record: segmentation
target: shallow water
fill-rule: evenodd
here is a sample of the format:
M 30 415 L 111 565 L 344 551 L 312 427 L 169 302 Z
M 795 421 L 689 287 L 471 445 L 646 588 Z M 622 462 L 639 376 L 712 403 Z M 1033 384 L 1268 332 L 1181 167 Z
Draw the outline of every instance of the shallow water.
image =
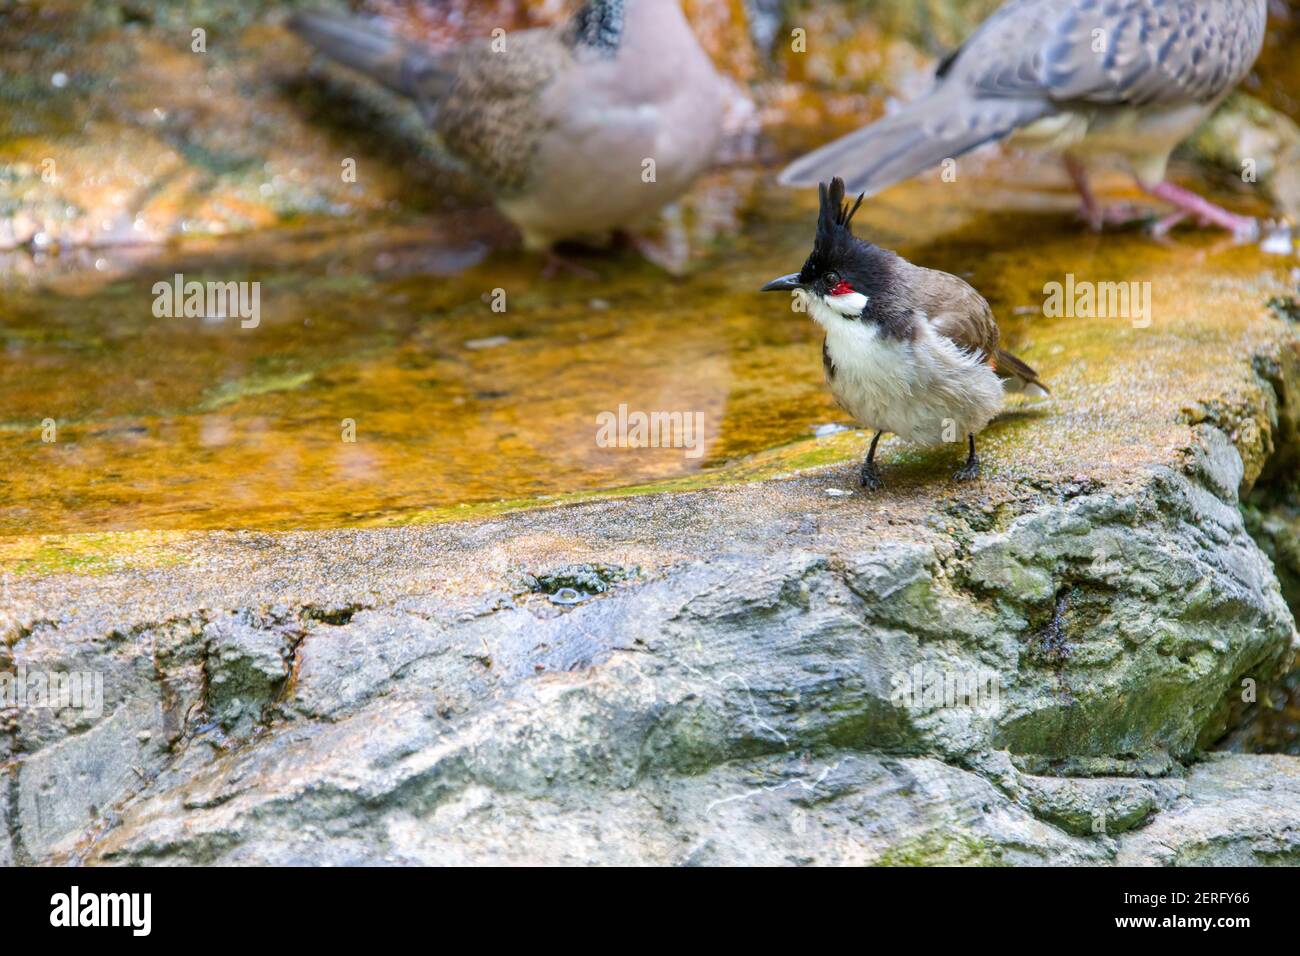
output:
M 541 263 L 498 244 L 498 233 L 461 220 L 376 224 L 349 222 L 186 247 L 137 263 L 100 258 L 97 268 L 59 273 L 50 262 L 9 283 L 0 315 L 0 535 L 148 529 L 311 528 L 409 520 L 452 509 L 710 475 L 760 450 L 812 438 L 813 428 L 843 419 L 821 384 L 820 333 L 782 299 L 755 293 L 764 280 L 798 268 L 811 242 L 815 195 L 780 190 L 749 170 L 735 170 L 702 184 L 682 229 L 693 241 L 688 277 L 674 278 L 630 251 L 579 259 L 592 275 L 541 276 Z M 954 190 L 941 206 L 924 183 L 905 186 L 870 204 L 861 216 L 861 232 L 926 264 L 965 274 L 990 298 L 1010 344 L 1031 344 L 1044 279 L 1075 259 L 1117 279 L 1138 274 L 1143 263 L 1159 260 L 1161 269 L 1202 270 L 1208 254 L 1252 269 L 1261 254 L 1194 231 L 1162 246 L 1136 232 L 1092 237 L 1067 213 L 1073 203 L 1054 169 L 998 163 L 978 189 Z M 186 280 L 260 282 L 260 325 L 245 330 L 236 319 L 156 318 L 152 286 L 180 272 Z M 597 415 L 629 411 L 701 412 L 706 443 L 697 458 L 680 448 L 599 447 Z M 55 421 L 56 442 L 42 441 L 47 419 Z M 504 292 L 504 311 L 493 311 L 494 289 Z M 345 441 L 345 419 L 355 423 L 355 442 Z

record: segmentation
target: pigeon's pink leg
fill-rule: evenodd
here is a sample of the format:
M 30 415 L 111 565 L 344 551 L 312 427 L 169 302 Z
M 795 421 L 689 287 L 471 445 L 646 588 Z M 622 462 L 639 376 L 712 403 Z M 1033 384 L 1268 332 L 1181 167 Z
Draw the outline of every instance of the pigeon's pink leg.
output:
M 1104 222 L 1105 215 L 1091 188 L 1087 171 L 1084 165 L 1070 156 L 1065 156 L 1064 164 L 1081 199 L 1081 215 L 1094 231 L 1101 231 Z
M 1169 203 L 1187 214 L 1195 217 L 1204 224 L 1216 225 L 1238 236 L 1250 238 L 1257 236 L 1259 231 L 1259 224 L 1254 218 L 1235 214 L 1188 190 L 1166 181 L 1152 187 L 1139 184 L 1147 192 L 1154 197 Z
M 1151 219 L 1150 213 L 1139 207 L 1128 203 L 1109 206 L 1102 205 L 1092 190 L 1086 167 L 1077 160 L 1067 156 L 1064 160 L 1064 164 L 1081 199 L 1080 215 L 1093 231 L 1100 232 L 1104 226 L 1125 226 Z
M 1152 235 L 1158 238 L 1164 238 L 1178 225 L 1189 217 L 1190 213 L 1184 210 L 1178 210 L 1157 220 L 1151 227 Z

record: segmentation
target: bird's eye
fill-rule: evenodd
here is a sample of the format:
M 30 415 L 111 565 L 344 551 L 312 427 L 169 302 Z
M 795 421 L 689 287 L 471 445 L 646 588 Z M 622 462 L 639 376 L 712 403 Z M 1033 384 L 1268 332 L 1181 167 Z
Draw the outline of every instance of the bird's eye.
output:
M 842 282 L 841 278 L 837 272 L 831 271 L 824 275 L 824 281 L 827 287 L 833 289 Z

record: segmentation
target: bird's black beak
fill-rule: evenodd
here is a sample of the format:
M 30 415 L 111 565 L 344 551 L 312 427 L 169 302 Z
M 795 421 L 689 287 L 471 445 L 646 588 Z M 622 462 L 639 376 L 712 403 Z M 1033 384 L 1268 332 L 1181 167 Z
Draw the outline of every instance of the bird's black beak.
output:
M 783 291 L 787 292 L 803 288 L 799 274 L 795 273 L 775 279 L 767 283 L 760 291 L 766 292 L 777 291 Z

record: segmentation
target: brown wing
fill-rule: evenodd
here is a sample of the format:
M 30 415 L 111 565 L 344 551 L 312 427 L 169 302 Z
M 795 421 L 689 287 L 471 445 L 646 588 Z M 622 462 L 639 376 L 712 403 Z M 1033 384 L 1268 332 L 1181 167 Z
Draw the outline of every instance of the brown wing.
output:
M 914 305 L 926 314 L 934 330 L 964 349 L 989 360 L 996 355 L 999 338 L 998 327 L 988 303 L 978 292 L 962 279 L 949 273 L 912 266 L 914 273 L 907 278 Z

